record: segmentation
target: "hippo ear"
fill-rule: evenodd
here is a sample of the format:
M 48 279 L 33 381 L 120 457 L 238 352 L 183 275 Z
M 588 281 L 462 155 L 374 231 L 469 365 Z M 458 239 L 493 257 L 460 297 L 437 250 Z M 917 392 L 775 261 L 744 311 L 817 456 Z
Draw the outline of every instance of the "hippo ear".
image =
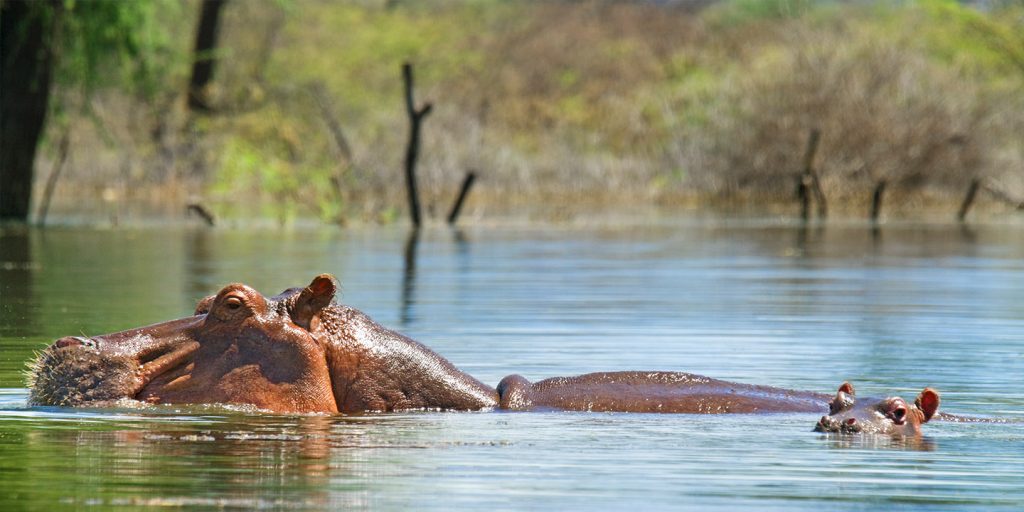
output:
M 855 391 L 852 385 L 848 382 L 844 382 L 838 389 L 835 396 L 829 403 L 830 414 L 835 414 L 854 405 L 855 401 Z
M 199 301 L 198 302 L 195 309 L 194 315 L 199 315 L 209 313 L 210 310 L 216 296 L 212 295 L 204 298 Z
M 940 403 L 939 393 L 935 390 L 931 388 L 925 388 L 915 400 L 915 404 L 920 411 L 924 414 L 923 422 L 929 421 L 937 411 Z
M 305 288 L 300 292 L 290 313 L 294 323 L 308 330 L 312 330 L 317 327 L 319 315 L 322 309 L 331 303 L 337 291 L 337 284 L 335 278 L 329 274 L 323 274 L 318 276 Z

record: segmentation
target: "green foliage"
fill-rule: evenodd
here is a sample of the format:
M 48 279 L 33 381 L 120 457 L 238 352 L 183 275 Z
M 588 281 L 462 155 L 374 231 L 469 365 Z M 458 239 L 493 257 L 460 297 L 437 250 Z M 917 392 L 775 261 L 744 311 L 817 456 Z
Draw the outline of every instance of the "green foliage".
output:
M 992 77 L 1010 72 L 1024 73 L 1024 34 L 1020 16 L 1021 12 L 1018 7 L 1015 17 L 1012 8 L 992 15 L 983 13 L 950 0 L 921 0 L 919 5 L 924 17 L 920 26 L 922 44 L 932 54 L 946 62 L 967 67 L 971 71 L 980 72 Z
M 184 15 L 184 3 L 173 0 L 129 1 L 109 0 L 92 0 L 86 1 L 64 0 L 62 12 L 58 14 L 61 20 L 59 39 L 59 65 L 56 79 L 58 84 L 66 87 L 79 86 L 88 91 L 104 86 L 116 85 L 130 88 L 145 98 L 150 98 L 187 69 L 185 50 L 176 39 L 190 19 Z
M 283 119 L 280 111 L 271 111 L 262 116 L 247 116 L 235 124 L 233 132 L 224 142 L 220 151 L 220 163 L 210 190 L 225 205 L 233 209 L 240 209 L 254 204 L 259 206 L 260 212 L 239 212 L 246 215 L 256 213 L 273 217 L 288 223 L 298 216 L 310 216 L 337 220 L 341 215 L 343 206 L 333 191 L 335 187 L 331 180 L 336 170 L 329 161 L 314 158 L 302 159 L 298 153 L 302 150 L 300 141 L 303 137 L 293 121 Z
M 851 176 L 863 172 L 866 156 L 906 168 L 902 160 L 872 155 L 902 144 L 908 152 L 929 150 L 928 141 L 947 128 L 970 135 L 972 153 L 960 152 L 949 168 L 982 162 L 981 154 L 1016 154 L 1002 143 L 1014 129 L 991 111 L 1019 112 L 1019 93 L 1024 87 L 1024 1 L 1005 2 L 989 12 L 948 0 L 859 1 L 819 0 L 724 0 L 696 14 L 652 2 L 364 1 L 278 0 L 274 2 L 231 2 L 226 9 L 214 89 L 224 114 L 199 120 L 201 153 L 209 155 L 207 184 L 223 205 L 263 204 L 261 213 L 283 219 L 314 215 L 331 220 L 354 214 L 385 221 L 405 218 L 400 162 L 407 130 L 399 65 L 409 60 L 415 67 L 417 101 L 436 105 L 425 126 L 420 172 L 424 203 L 450 196 L 466 166 L 482 169 L 492 190 L 525 192 L 631 187 L 662 192 L 698 187 L 713 169 L 733 173 L 739 165 L 763 176 L 787 174 L 806 139 L 805 123 L 830 122 L 825 136 L 846 137 L 848 160 L 829 164 Z M 166 0 L 130 2 L 68 1 L 63 85 L 117 86 L 144 98 L 180 96 L 189 65 L 198 4 Z M 324 117 L 337 119 L 353 155 L 341 155 Z M 310 92 L 312 84 L 326 92 L 328 110 Z M 534 200 L 502 192 L 498 200 Z M 742 178 L 758 187 L 764 180 Z
M 454 7 L 439 6 L 434 10 L 414 6 L 389 9 L 373 8 L 351 3 L 326 2 L 305 5 L 292 16 L 301 17 L 287 27 L 284 36 L 292 43 L 277 51 L 268 71 L 269 79 L 302 83 L 319 80 L 325 82 L 329 90 L 344 98 L 344 104 L 361 115 L 391 105 L 401 108 L 400 65 L 407 60 L 415 65 L 417 89 L 421 93 L 439 81 L 451 82 L 478 73 L 484 62 L 483 54 L 471 44 L 473 37 L 502 11 L 481 8 L 486 2 Z
M 720 3 L 708 9 L 705 16 L 710 22 L 720 28 L 737 26 L 755 22 L 774 21 L 799 18 L 823 3 L 832 3 L 819 0 L 733 0 Z

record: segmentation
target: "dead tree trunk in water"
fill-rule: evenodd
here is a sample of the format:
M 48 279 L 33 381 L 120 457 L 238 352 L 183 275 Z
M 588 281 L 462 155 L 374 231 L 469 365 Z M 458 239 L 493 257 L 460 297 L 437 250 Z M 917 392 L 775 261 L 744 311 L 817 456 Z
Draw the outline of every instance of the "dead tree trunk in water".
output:
M 797 198 L 800 203 L 801 211 L 800 216 L 804 223 L 809 220 L 810 212 L 810 201 L 809 184 L 803 175 L 799 175 L 797 181 Z
M 887 185 L 887 181 L 883 179 L 878 181 L 874 190 L 873 197 L 872 196 L 871 219 L 872 223 L 877 223 L 881 210 L 884 191 Z
M 1024 202 L 1014 197 L 1007 193 L 997 185 L 988 180 L 980 178 L 975 178 L 971 183 L 965 198 L 961 206 L 957 217 L 960 222 L 963 222 L 979 191 L 987 192 L 993 198 L 1018 210 L 1024 210 Z
M 215 59 L 212 54 L 216 50 L 220 15 L 227 0 L 203 0 L 193 54 L 194 61 L 188 91 L 188 108 L 193 111 L 212 111 L 205 94 L 205 90 L 213 76 Z
M 474 183 L 476 176 L 475 172 L 469 171 L 466 175 L 461 187 L 460 191 L 447 219 L 449 225 L 454 225 L 456 222 L 461 210 L 463 204 L 473 183 Z
M 964 222 L 967 215 L 975 199 L 977 192 L 981 185 L 981 180 L 975 177 L 970 184 L 966 195 L 961 205 L 957 215 L 958 222 Z
M 421 124 L 424 117 L 430 113 L 432 106 L 429 102 L 419 109 L 415 107 L 413 95 L 413 79 L 411 63 L 404 63 L 402 69 L 405 91 L 405 100 L 406 108 L 410 121 L 409 139 L 405 156 L 405 169 L 410 215 L 414 227 L 418 229 L 421 225 L 421 215 L 419 197 L 416 183 L 415 168 L 419 152 Z
M 825 218 L 827 214 L 827 207 L 825 198 L 818 174 L 814 167 L 814 163 L 820 140 L 820 130 L 814 128 L 809 135 L 807 147 L 804 159 L 804 165 L 798 186 L 798 197 L 801 202 L 801 218 L 805 221 L 809 220 L 811 194 L 813 194 L 818 203 L 817 211 L 819 218 Z

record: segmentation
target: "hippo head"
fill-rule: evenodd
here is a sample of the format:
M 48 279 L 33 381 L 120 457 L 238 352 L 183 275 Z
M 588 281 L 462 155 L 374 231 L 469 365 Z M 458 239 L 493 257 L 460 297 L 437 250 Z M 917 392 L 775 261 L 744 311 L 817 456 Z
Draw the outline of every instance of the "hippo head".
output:
M 40 354 L 30 370 L 30 403 L 42 405 L 86 405 L 126 399 L 152 403 L 235 403 L 282 411 L 337 411 L 326 356 L 326 327 L 321 325 L 320 314 L 333 300 L 337 286 L 333 276 L 325 274 L 315 278 L 308 287 L 292 289 L 269 299 L 247 285 L 229 284 L 216 295 L 201 300 L 193 316 L 140 328 L 96 337 L 67 337 L 59 339 Z
M 899 397 L 890 397 L 882 399 L 856 399 L 853 386 L 845 381 L 839 388 L 836 395 L 829 404 L 830 412 L 819 420 L 814 430 L 818 432 L 843 433 L 875 433 L 879 434 L 912 435 L 920 434 L 920 425 L 930 420 L 938 410 L 940 401 L 938 392 L 930 388 L 925 388 L 912 404 Z

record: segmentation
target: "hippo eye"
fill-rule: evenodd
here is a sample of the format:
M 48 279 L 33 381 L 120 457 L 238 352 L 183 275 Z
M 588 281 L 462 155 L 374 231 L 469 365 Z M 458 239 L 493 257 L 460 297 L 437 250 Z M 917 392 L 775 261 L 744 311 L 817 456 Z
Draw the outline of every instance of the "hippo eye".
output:
M 252 301 L 244 295 L 233 292 L 217 298 L 217 302 L 210 312 L 215 319 L 226 321 L 239 320 L 251 314 L 252 312 Z
M 232 296 L 225 299 L 224 306 L 225 307 L 230 310 L 233 311 L 239 310 L 243 305 L 243 301 L 240 298 Z

